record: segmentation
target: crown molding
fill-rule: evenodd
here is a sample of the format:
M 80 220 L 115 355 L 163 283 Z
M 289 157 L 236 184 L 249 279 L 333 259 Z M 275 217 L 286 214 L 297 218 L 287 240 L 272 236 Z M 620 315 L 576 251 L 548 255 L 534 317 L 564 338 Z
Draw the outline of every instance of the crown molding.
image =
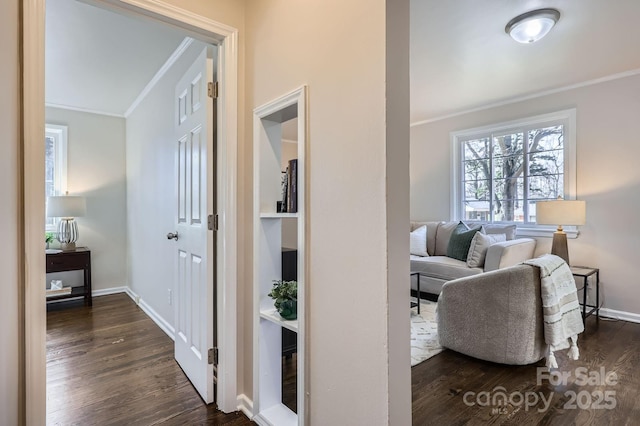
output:
M 194 39 L 186 36 L 181 43 L 174 51 L 167 60 L 156 73 L 125 112 L 123 117 L 127 118 L 132 114 L 139 105 L 155 86 L 185 52 L 189 47 L 193 43 Z
M 640 75 L 640 68 L 611 75 L 578 83 L 544 91 L 529 95 L 509 99 L 502 101 L 487 104 L 473 108 L 464 110 L 457 112 L 411 123 L 409 127 L 414 127 L 439 121 L 467 114 L 481 111 L 525 101 L 555 94 L 567 91 L 629 77 Z
M 125 118 L 125 115 L 105 111 L 97 110 L 86 108 L 67 105 L 51 103 L 49 102 L 45 102 L 45 107 L 61 109 L 73 111 L 100 115 L 113 117 L 120 118 Z

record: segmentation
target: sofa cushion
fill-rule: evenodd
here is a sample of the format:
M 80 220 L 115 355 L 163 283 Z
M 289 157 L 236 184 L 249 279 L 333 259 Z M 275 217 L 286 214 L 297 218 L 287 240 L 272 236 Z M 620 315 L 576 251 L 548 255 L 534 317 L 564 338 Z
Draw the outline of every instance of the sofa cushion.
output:
M 506 234 L 500 234 L 486 235 L 478 231 L 473 238 L 470 245 L 466 262 L 469 267 L 483 267 L 484 265 L 486 254 L 489 246 L 498 242 L 502 242 L 506 241 Z
M 433 256 L 429 257 L 411 256 L 410 259 L 411 272 L 419 272 L 421 275 L 425 275 L 440 280 L 447 281 L 463 277 L 475 275 L 483 272 L 483 268 L 471 268 L 467 266 L 466 261 L 462 261 L 444 256 Z
M 427 229 L 426 224 L 410 232 L 410 254 L 420 256 L 428 256 L 427 249 Z
M 433 254 L 437 256 L 446 256 L 449 242 L 451 235 L 454 230 L 458 226 L 460 222 L 454 221 L 452 222 L 441 222 L 437 228 L 435 239 L 435 246 Z
M 466 225 L 461 221 L 451 234 L 447 250 L 447 256 L 456 259 L 466 262 L 471 242 L 475 235 L 481 228 L 468 229 Z
M 432 221 L 422 222 L 412 221 L 410 230 L 413 231 L 422 226 L 427 226 L 427 251 L 429 255 L 435 255 L 436 239 L 436 234 L 438 227 L 441 222 L 437 221 Z
M 488 235 L 495 234 L 506 234 L 506 240 L 510 241 L 515 239 L 517 230 L 517 225 L 513 224 L 511 225 L 489 224 L 482 225 L 483 233 Z

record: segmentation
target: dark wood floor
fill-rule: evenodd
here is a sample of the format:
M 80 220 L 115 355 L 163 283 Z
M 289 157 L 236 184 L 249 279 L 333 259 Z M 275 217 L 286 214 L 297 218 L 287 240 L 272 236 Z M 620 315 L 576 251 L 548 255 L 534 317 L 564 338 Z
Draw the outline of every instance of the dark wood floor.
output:
M 612 321 L 590 317 L 587 321 L 586 330 L 579 338 L 580 357 L 578 361 L 569 360 L 563 353 L 557 356 L 560 371 L 572 372 L 565 385 L 554 385 L 543 379 L 541 385 L 537 383 L 537 367 L 544 366 L 543 362 L 530 366 L 505 366 L 481 361 L 447 350 L 412 368 L 413 425 L 472 425 L 481 424 L 504 425 L 549 425 L 640 425 L 640 325 L 621 321 Z M 479 401 L 483 404 L 485 395 L 478 397 L 479 392 L 488 392 L 492 397 L 501 389 L 493 390 L 499 386 L 504 388 L 503 392 L 512 397 L 513 404 L 504 406 L 494 405 L 484 406 L 465 404 L 464 395 L 470 403 Z M 618 379 L 616 385 L 596 384 L 602 366 L 607 373 L 615 372 Z M 515 393 L 529 396 L 531 403 L 535 402 L 534 392 L 538 395 L 539 403 L 527 409 Z M 540 397 L 541 392 L 546 400 L 552 399 L 545 411 L 545 404 Z M 576 371 L 580 366 L 586 369 Z
M 47 425 L 201 425 L 246 425 L 253 424 L 241 413 L 226 414 L 204 404 L 173 358 L 173 341 L 124 294 L 94 297 L 93 308 L 87 308 L 78 303 L 60 308 L 50 309 L 47 315 Z
M 156 424 L 179 425 L 187 424 L 240 425 L 252 424 L 243 414 L 235 413 L 226 415 L 203 403 L 173 358 L 173 343 L 125 294 L 96 297 L 92 309 L 77 305 L 48 311 L 47 340 L 47 425 L 149 425 Z M 563 353 L 557 356 L 560 370 L 572 373 L 566 385 L 553 385 L 545 380 L 537 385 L 537 369 L 542 363 L 530 366 L 506 366 L 480 361 L 448 350 L 412 368 L 413 425 L 521 424 L 602 425 L 640 425 L 640 325 L 619 321 L 597 320 L 591 317 L 579 342 L 581 357 L 579 361 L 569 361 Z M 547 411 L 542 400 L 530 408 L 517 404 L 502 406 L 482 406 L 465 404 L 465 393 L 469 402 L 477 402 L 478 393 L 485 392 L 494 395 L 494 389 L 501 386 L 507 395 L 541 393 L 545 399 L 552 398 Z M 584 367 L 587 373 L 599 372 L 603 366 L 606 373 L 616 372 L 618 379 L 617 385 L 580 384 L 575 377 L 577 367 Z M 295 410 L 295 373 L 296 355 L 291 359 L 283 361 L 284 403 Z M 596 408 L 598 397 L 597 391 L 609 391 L 609 399 L 600 401 L 601 409 Z M 612 395 L 617 407 L 608 410 Z M 577 397 L 572 408 L 571 394 L 566 392 L 574 392 Z

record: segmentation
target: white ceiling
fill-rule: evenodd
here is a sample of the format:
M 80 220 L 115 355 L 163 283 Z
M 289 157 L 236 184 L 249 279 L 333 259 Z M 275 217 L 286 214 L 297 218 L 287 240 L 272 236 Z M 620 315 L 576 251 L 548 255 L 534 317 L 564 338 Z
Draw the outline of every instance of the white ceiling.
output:
M 411 0 L 411 123 L 418 122 L 571 85 L 631 70 L 640 69 L 640 0 L 634 0 L 432 0 Z M 505 24 L 514 17 L 527 11 L 551 6 L 562 12 L 559 22 L 543 40 L 533 44 L 521 44 L 512 40 L 504 31 Z
M 45 65 L 46 69 L 45 103 L 118 115 L 123 115 L 157 72 L 186 37 L 178 31 L 154 22 L 137 20 L 73 0 L 47 0 Z
M 519 0 L 411 0 L 411 123 L 428 120 L 459 112 L 640 68 L 640 26 L 636 23 L 640 14 L 640 0 Z M 155 74 L 185 38 L 179 31 L 151 21 L 140 21 L 104 10 L 74 0 L 47 0 L 46 35 L 46 103 L 123 115 Z M 560 21 L 544 39 L 532 45 L 517 44 L 503 31 L 507 22 L 520 13 L 542 7 L 554 7 L 561 11 Z

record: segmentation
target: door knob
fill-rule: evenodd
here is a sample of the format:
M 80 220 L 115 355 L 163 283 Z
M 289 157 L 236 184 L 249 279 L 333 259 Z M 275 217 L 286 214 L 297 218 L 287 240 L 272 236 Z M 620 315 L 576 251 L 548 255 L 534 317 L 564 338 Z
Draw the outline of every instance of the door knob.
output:
M 167 239 L 172 240 L 170 239 L 175 239 L 173 240 L 177 241 L 179 237 L 178 238 L 178 233 L 177 231 L 174 233 L 171 232 L 167 234 Z

